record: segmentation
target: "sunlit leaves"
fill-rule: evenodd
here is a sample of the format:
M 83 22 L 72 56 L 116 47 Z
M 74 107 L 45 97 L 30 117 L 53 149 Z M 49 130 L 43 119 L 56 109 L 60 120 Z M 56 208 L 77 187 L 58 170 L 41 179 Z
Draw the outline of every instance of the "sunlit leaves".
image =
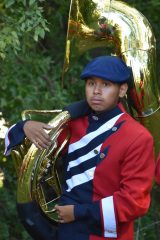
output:
M 25 39 L 29 38 L 33 41 L 37 42 L 45 37 L 45 33 L 49 31 L 48 23 L 43 14 L 43 8 L 38 4 L 42 1 L 34 0 L 28 0 L 30 1 L 22 0 L 4 0 L 0 6 L 1 15 L 0 16 L 0 58 L 4 59 L 11 50 L 16 54 L 21 50 Z

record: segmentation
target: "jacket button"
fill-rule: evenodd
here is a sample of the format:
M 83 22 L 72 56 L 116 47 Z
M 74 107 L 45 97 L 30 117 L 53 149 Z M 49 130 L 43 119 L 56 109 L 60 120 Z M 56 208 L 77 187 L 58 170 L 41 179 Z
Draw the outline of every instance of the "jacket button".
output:
M 94 149 L 94 153 L 97 154 L 98 154 L 98 150 L 96 149 Z
M 117 131 L 117 127 L 113 127 L 112 130 L 112 131 L 116 132 L 114 131 Z
M 97 121 L 99 118 L 96 116 L 92 116 L 93 119 Z
M 102 160 L 105 156 L 105 154 L 103 153 L 102 154 L 101 152 L 100 157 Z

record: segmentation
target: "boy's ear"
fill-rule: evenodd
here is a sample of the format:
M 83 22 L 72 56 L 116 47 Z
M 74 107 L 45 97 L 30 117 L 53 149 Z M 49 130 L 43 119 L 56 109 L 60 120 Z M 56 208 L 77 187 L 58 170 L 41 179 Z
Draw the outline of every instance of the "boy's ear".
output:
M 119 97 L 122 98 L 124 97 L 128 89 L 128 84 L 126 83 L 124 83 L 120 85 Z

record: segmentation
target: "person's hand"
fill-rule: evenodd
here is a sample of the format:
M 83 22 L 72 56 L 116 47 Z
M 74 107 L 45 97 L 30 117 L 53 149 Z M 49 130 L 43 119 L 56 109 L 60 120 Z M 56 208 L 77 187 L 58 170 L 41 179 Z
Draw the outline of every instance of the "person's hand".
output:
M 74 205 L 68 205 L 62 206 L 56 205 L 55 208 L 58 213 L 59 218 L 59 222 L 62 223 L 67 223 L 71 222 L 75 220 L 74 213 Z
M 50 146 L 51 144 L 50 136 L 49 136 L 45 130 L 51 130 L 52 128 L 53 127 L 49 125 L 41 122 L 35 121 L 27 121 L 24 125 L 23 129 L 26 136 L 31 142 L 35 144 L 37 148 L 42 149 L 44 149 Z

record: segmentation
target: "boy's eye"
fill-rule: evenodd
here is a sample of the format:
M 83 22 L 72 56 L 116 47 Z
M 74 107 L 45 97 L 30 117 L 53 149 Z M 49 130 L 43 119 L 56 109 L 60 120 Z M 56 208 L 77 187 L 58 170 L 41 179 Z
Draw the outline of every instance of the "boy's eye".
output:
M 88 84 L 88 85 L 92 85 L 90 86 L 94 85 L 94 81 L 90 81 L 89 79 Z
M 103 85 L 104 87 L 108 87 L 109 85 L 109 83 L 108 82 L 104 82 Z
M 112 83 L 109 81 L 105 81 L 104 84 L 104 86 L 108 86 L 106 87 L 112 86 Z

